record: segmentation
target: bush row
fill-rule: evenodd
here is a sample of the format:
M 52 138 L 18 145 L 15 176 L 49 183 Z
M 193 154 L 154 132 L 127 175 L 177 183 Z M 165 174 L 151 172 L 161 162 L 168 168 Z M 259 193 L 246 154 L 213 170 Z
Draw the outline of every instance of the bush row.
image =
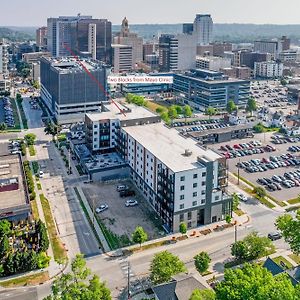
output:
M 30 200 L 34 200 L 36 198 L 36 194 L 34 190 L 34 180 L 32 175 L 32 171 L 31 170 L 29 161 L 24 161 L 23 163 L 24 169 L 26 180 L 27 185 L 29 194 Z

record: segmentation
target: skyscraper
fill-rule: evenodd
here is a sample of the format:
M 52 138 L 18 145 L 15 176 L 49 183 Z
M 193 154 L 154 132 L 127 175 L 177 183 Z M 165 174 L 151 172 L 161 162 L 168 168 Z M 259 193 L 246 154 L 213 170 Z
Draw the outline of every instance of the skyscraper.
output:
M 211 15 L 205 14 L 197 14 L 195 19 L 194 22 L 193 31 L 196 36 L 197 40 L 197 45 L 208 45 L 213 39 L 213 21 L 211 17 Z
M 130 32 L 129 28 L 129 24 L 127 18 L 125 17 L 122 22 L 121 29 L 121 30 L 114 39 L 114 43 L 116 44 L 120 44 L 130 46 L 132 47 L 132 54 L 133 64 L 135 64 L 139 63 L 143 61 L 143 40 L 140 36 L 139 38 L 136 33 L 134 33 Z
M 41 50 L 41 48 L 45 48 L 47 45 L 47 27 L 44 26 L 39 28 L 36 31 L 36 42 L 37 48 L 38 46 Z

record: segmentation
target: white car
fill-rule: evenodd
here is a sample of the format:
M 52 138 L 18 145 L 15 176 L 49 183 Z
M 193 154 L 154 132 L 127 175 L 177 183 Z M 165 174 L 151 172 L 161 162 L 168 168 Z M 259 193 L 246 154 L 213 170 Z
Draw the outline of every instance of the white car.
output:
M 125 202 L 125 206 L 127 207 L 134 206 L 138 205 L 138 202 L 135 200 L 128 200 Z
M 120 192 L 125 190 L 129 188 L 128 187 L 127 185 L 118 185 L 117 187 L 117 191 Z
M 39 171 L 39 177 L 42 178 L 43 178 L 44 174 L 44 172 L 43 171 Z
M 106 210 L 107 208 L 108 210 L 108 205 L 106 204 L 102 204 L 104 205 L 101 205 L 95 209 L 96 213 L 100 213 Z
M 12 149 L 11 154 L 17 154 L 22 153 L 18 150 L 13 150 Z
M 248 198 L 243 194 L 237 194 L 238 197 L 241 201 L 246 202 L 248 201 Z

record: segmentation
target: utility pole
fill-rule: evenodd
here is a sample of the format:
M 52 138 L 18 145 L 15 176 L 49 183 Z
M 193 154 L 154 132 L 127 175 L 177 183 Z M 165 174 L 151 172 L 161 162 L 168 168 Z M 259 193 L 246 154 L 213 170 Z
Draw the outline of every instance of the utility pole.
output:
M 241 184 L 240 183 L 240 159 L 239 159 L 237 167 L 237 171 L 238 179 L 237 185 Z
M 93 196 L 92 207 L 93 205 L 92 209 L 93 213 L 92 223 L 94 228 L 95 228 L 94 224 L 95 220 L 95 200 Z
M 71 149 L 69 145 L 68 154 L 68 160 L 69 172 L 69 176 L 71 173 L 71 159 L 70 161 L 71 153 Z
M 237 241 L 237 225 L 236 223 L 234 227 L 235 229 L 234 235 L 235 239 L 235 244 Z

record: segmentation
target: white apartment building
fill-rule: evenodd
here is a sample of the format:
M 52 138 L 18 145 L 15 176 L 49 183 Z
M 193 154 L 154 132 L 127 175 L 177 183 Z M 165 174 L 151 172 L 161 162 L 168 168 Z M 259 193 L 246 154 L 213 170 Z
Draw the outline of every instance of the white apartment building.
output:
M 133 58 L 132 47 L 127 45 L 114 44 L 113 46 L 112 44 L 113 56 L 113 72 L 116 73 L 121 73 L 128 72 L 132 71 L 133 67 Z
M 202 57 L 204 56 L 197 56 L 196 59 L 196 68 L 209 70 L 214 71 L 220 71 L 220 69 L 226 68 L 230 68 L 231 66 L 231 60 L 230 58 L 216 57 L 212 56 L 208 56 Z
M 197 41 L 197 45 L 207 45 L 213 41 L 213 21 L 211 17 L 211 15 L 205 14 L 197 14 L 195 19 L 194 22 L 193 31 L 196 36 Z
M 0 73 L 7 75 L 8 73 L 8 60 L 9 62 L 8 53 L 8 45 L 4 44 L 5 43 L 0 43 Z
M 254 76 L 256 77 L 269 78 L 273 78 L 282 77 L 283 75 L 283 64 L 281 63 L 277 63 L 273 61 L 268 61 L 266 62 L 255 62 L 254 67 Z
M 120 114 L 113 104 L 105 107 L 113 110 L 95 114 L 87 114 L 85 119 L 86 133 L 86 140 L 88 148 L 99 151 L 116 151 L 128 165 L 131 177 L 136 186 L 161 219 L 165 229 L 170 232 L 178 232 L 180 223 L 185 222 L 189 228 L 220 221 L 224 219 L 226 215 L 231 215 L 231 200 L 225 193 L 224 189 L 227 183 L 226 160 L 211 150 L 200 148 L 194 140 L 180 136 L 177 130 L 168 128 L 161 122 L 159 117 L 142 107 L 137 107 L 133 105 L 128 105 L 127 110 Z M 118 107 L 123 110 L 123 106 Z

